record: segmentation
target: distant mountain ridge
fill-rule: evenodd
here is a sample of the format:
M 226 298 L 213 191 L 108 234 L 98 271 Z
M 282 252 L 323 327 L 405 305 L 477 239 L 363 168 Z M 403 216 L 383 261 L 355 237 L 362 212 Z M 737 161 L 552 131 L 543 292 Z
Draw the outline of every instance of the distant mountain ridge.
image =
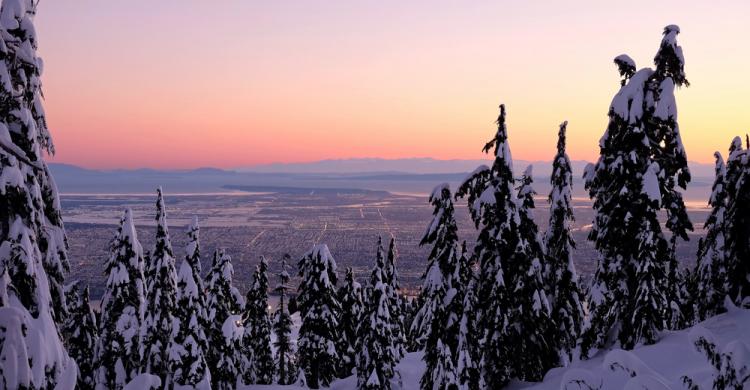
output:
M 306 163 L 270 164 L 232 170 L 208 167 L 193 169 L 161 170 L 148 168 L 103 170 L 89 169 L 68 164 L 52 163 L 48 164 L 62 194 L 119 194 L 152 193 L 159 186 L 163 186 L 166 193 L 215 193 L 251 187 L 281 188 L 291 191 L 338 189 L 342 188 L 428 195 L 436 184 L 448 183 L 454 188 L 472 171 L 481 164 L 490 164 L 492 160 L 437 160 L 429 158 L 409 159 L 366 159 L 328 160 Z M 713 165 L 692 163 L 693 178 L 686 197 L 701 200 L 706 199 L 713 179 Z M 534 166 L 535 188 L 539 194 L 548 193 L 551 162 L 515 160 L 513 165 L 517 176 L 530 164 Z M 587 161 L 572 161 L 575 196 L 586 196 L 581 177 Z
M 482 164 L 491 165 L 492 159 L 460 159 L 442 160 L 431 158 L 410 158 L 394 159 L 372 158 L 352 158 L 350 159 L 329 159 L 309 162 L 293 163 L 274 163 L 235 168 L 239 172 L 275 173 L 360 174 L 368 173 L 391 174 L 398 173 L 421 174 L 438 174 L 471 172 L 478 166 Z M 519 172 L 529 165 L 534 165 L 534 176 L 542 177 L 551 175 L 551 161 L 514 160 L 514 169 Z M 706 178 L 714 175 L 713 164 L 690 162 L 689 164 L 694 177 Z M 589 162 L 584 160 L 572 160 L 571 163 L 575 177 L 579 175 Z

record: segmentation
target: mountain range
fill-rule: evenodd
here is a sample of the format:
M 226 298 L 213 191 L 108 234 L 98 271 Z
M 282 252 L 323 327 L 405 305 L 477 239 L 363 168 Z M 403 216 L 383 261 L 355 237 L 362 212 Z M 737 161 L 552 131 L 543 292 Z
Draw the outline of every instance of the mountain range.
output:
M 304 163 L 276 163 L 231 169 L 203 168 L 185 170 L 131 169 L 97 170 L 59 163 L 48 164 L 62 194 L 83 193 L 103 194 L 108 193 L 152 193 L 157 186 L 163 186 L 166 191 L 173 193 L 202 193 L 225 192 L 248 186 L 260 186 L 277 188 L 348 189 L 382 190 L 400 193 L 428 194 L 435 185 L 446 182 L 455 187 L 472 171 L 481 164 L 490 164 L 492 160 L 441 160 L 428 158 L 387 159 L 371 158 L 326 160 Z M 513 165 L 517 174 L 532 164 L 537 190 L 541 194 L 545 193 L 551 170 L 551 163 L 547 161 L 534 161 L 516 160 Z M 690 188 L 697 190 L 696 196 L 702 197 L 710 186 L 713 178 L 713 165 L 690 162 L 693 178 Z M 575 191 L 582 195 L 581 179 L 584 168 L 588 162 L 577 160 L 572 162 Z

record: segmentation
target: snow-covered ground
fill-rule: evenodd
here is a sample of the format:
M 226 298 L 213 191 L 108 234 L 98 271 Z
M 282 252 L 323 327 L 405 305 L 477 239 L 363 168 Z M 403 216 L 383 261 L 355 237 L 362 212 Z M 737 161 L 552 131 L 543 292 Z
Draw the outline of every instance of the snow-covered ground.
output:
M 666 332 L 658 343 L 654 345 L 638 347 L 631 351 L 614 350 L 601 352 L 589 360 L 576 362 L 565 368 L 557 368 L 549 371 L 542 383 L 528 383 L 514 382 L 508 386 L 507 390 L 581 390 L 595 389 L 608 390 L 625 389 L 674 390 L 687 388 L 682 384 L 682 377 L 686 375 L 690 377 L 704 389 L 711 389 L 714 371 L 704 354 L 695 350 L 694 341 L 699 337 L 704 337 L 715 343 L 719 352 L 724 351 L 728 344 L 735 342 L 732 346 L 737 352 L 746 353 L 744 360 L 735 362 L 735 366 L 745 366 L 744 376 L 750 374 L 750 355 L 747 348 L 750 344 L 750 310 L 734 308 L 727 313 L 719 315 L 689 329 L 675 332 Z M 397 390 L 419 389 L 419 380 L 425 368 L 421 352 L 407 354 L 397 367 L 397 375 L 392 384 L 392 389 Z M 334 382 L 330 388 L 334 390 L 356 390 L 356 377 L 352 376 Z M 244 387 L 248 390 L 253 389 L 302 389 L 296 386 L 256 385 Z M 581 384 L 581 379 L 592 387 Z
M 719 352 L 724 351 L 727 345 L 736 341 L 740 342 L 740 348 L 747 354 L 747 347 L 750 343 L 750 310 L 733 308 L 730 312 L 711 318 L 689 329 L 675 332 L 667 332 L 659 342 L 653 345 L 638 347 L 631 351 L 614 350 L 601 352 L 590 360 L 577 362 L 566 368 L 558 368 L 548 371 L 543 383 L 513 383 L 508 389 L 559 390 L 581 390 L 589 388 L 576 384 L 577 380 L 584 379 L 596 389 L 647 389 L 651 390 L 684 389 L 682 377 L 686 375 L 690 377 L 704 389 L 711 389 L 715 372 L 704 354 L 695 350 L 694 341 L 699 337 L 705 337 L 714 342 Z M 734 366 L 745 365 L 745 375 L 750 374 L 750 355 L 745 355 L 743 361 L 736 361 Z

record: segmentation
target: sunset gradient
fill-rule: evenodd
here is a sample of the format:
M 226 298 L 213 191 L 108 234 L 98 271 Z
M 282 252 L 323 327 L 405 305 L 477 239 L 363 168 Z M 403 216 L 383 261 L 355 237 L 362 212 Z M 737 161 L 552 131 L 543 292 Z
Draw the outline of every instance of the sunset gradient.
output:
M 576 2 L 384 1 L 152 1 L 42 0 L 35 23 L 40 36 L 39 53 L 45 59 L 44 87 L 47 116 L 58 152 L 53 160 L 93 168 L 191 168 L 208 166 L 229 168 L 273 162 L 296 162 L 354 157 L 467 159 L 482 158 L 481 147 L 492 135 L 499 102 L 508 108 L 509 135 L 514 157 L 529 160 L 550 160 L 554 154 L 558 123 L 568 119 L 568 148 L 571 159 L 596 159 L 599 139 L 607 123 L 607 108 L 620 83 L 612 58 L 627 52 L 640 67 L 651 66 L 665 25 L 678 23 L 690 87 L 677 91 L 681 131 L 690 161 L 711 162 L 713 150 L 725 152 L 733 136 L 750 131 L 750 67 L 750 1 L 688 2 L 684 1 Z

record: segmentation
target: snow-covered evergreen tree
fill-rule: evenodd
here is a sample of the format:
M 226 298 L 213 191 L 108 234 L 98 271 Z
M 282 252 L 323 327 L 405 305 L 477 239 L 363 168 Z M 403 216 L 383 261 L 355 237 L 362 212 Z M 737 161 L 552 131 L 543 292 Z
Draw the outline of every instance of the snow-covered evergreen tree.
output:
M 583 305 L 583 297 L 572 255 L 575 245 L 571 233 L 571 224 L 574 220 L 572 202 L 572 171 L 569 158 L 566 152 L 566 138 L 567 120 L 560 125 L 558 136 L 557 152 L 553 160 L 553 171 L 550 179 L 551 191 L 548 199 L 550 204 L 549 224 L 544 240 L 547 257 L 546 278 L 546 288 L 550 296 L 552 310 L 551 314 L 553 326 L 551 340 L 555 342 L 560 364 L 566 366 L 572 361 L 579 337 L 584 325 L 585 313 Z
M 482 148 L 486 153 L 494 148 L 494 159 L 492 167 L 480 166 L 463 182 L 456 193 L 456 197 L 467 197 L 471 217 L 479 232 L 473 255 L 479 263 L 479 279 L 477 285 L 477 298 L 476 309 L 478 332 L 481 332 L 480 350 L 484 353 L 479 360 L 479 366 L 485 385 L 490 388 L 502 388 L 512 376 L 508 326 L 509 328 L 510 299 L 506 284 L 506 263 L 510 264 L 514 262 L 519 244 L 519 219 L 513 185 L 512 157 L 508 143 L 505 106 L 500 104 L 500 114 L 497 121 L 498 128 L 494 138 Z
M 105 265 L 105 271 L 108 276 L 104 293 L 101 303 L 100 335 L 96 348 L 96 388 L 101 389 L 120 389 L 141 372 L 143 366 L 141 351 L 141 331 L 144 321 L 145 302 L 144 289 L 145 283 L 143 271 L 144 267 L 143 250 L 138 240 L 131 213 L 128 208 L 122 216 L 117 233 L 110 245 L 110 255 Z
M 338 321 L 340 305 L 336 296 L 337 266 L 334 259 L 325 243 L 313 247 L 299 262 L 299 275 L 302 279 L 298 289 L 298 295 L 297 300 L 302 322 L 299 333 L 298 348 L 298 366 L 306 375 L 305 384 L 313 389 L 328 386 L 335 377 L 340 363 L 340 356 L 337 346 L 340 336 L 340 331 Z
M 67 245 L 56 185 L 44 160 L 43 153 L 54 154 L 54 148 L 43 109 L 41 85 L 42 61 L 36 54 L 38 42 L 33 22 L 37 2 L 29 0 L 5 0 L 0 7 L 0 274 L 5 279 L 0 287 L 0 358 L 5 362 L 0 369 L 0 382 L 9 388 L 22 387 L 51 388 L 57 385 L 74 385 L 76 378 L 75 363 L 65 351 L 58 327 L 62 325 L 65 318 L 67 305 L 63 288 L 64 276 L 68 269 Z
M 291 334 L 292 320 L 288 308 L 288 296 L 290 276 L 287 270 L 290 257 L 287 253 L 282 260 L 281 265 L 281 270 L 279 274 L 279 282 L 274 290 L 279 296 L 279 305 L 275 313 L 275 318 L 273 326 L 273 330 L 276 337 L 274 344 L 276 348 L 276 358 L 277 380 L 278 384 L 285 385 L 294 383 L 297 377 L 297 371 L 295 363 L 295 352 L 291 340 Z
M 708 203 L 712 209 L 704 225 L 706 236 L 699 241 L 696 268 L 693 276 L 696 280 L 695 296 L 696 316 L 699 322 L 722 311 L 724 298 L 728 292 L 728 272 L 730 267 L 727 262 L 725 246 L 725 221 L 727 205 L 727 189 L 725 181 L 726 169 L 723 158 L 719 152 L 715 152 L 715 177 L 712 187 L 712 192 Z
M 728 267 L 727 293 L 736 305 L 750 306 L 750 154 L 750 144 L 743 150 L 740 138 L 736 137 L 731 145 L 727 165 L 726 181 L 727 189 L 727 205 L 725 221 L 725 232 L 724 236 L 725 242 L 726 260 Z
M 533 216 L 534 202 L 533 197 L 536 193 L 533 187 L 532 168 L 530 164 L 519 181 L 517 204 L 519 219 L 519 233 L 521 242 L 517 249 L 515 261 L 507 263 L 506 277 L 511 281 L 512 291 L 512 310 L 510 314 L 511 320 L 509 330 L 511 337 L 509 341 L 513 356 L 513 375 L 519 379 L 539 381 L 547 371 L 558 362 L 551 333 L 553 326 L 550 315 L 551 310 L 543 277 L 545 264 L 545 254 L 541 238 Z
M 391 238 L 386 260 L 385 275 L 385 281 L 391 307 L 391 313 L 393 324 L 394 348 L 396 348 L 397 360 L 400 360 L 406 354 L 406 336 L 407 332 L 404 323 L 404 316 L 401 309 L 402 305 L 402 298 L 400 294 L 400 284 L 398 276 L 398 272 L 395 264 L 397 255 L 395 245 L 395 239 Z
M 223 250 L 217 250 L 214 254 L 211 270 L 206 277 L 207 302 L 206 302 L 208 326 L 206 335 L 210 346 L 206 355 L 213 389 L 230 389 L 236 386 L 241 367 L 241 347 L 243 330 L 241 318 L 239 314 L 244 304 L 244 300 L 239 291 L 232 285 L 232 281 L 234 272 L 230 256 L 225 254 Z
M 479 354 L 476 324 L 476 279 L 472 269 L 472 261 L 467 255 L 466 243 L 464 241 L 458 263 L 460 279 L 464 290 L 461 316 L 458 325 L 457 345 L 455 350 L 456 370 L 459 390 L 478 390 L 480 385 L 480 373 L 478 365 L 478 359 Z
M 661 230 L 657 216 L 660 209 L 667 212 L 666 228 L 671 231 L 673 240 L 680 238 L 687 240 L 687 231 L 692 229 L 678 187 L 685 188 L 690 179 L 685 152 L 680 137 L 674 93 L 675 86 L 688 85 L 684 73 L 684 60 L 680 46 L 676 42 L 679 27 L 671 25 L 665 28 L 664 36 L 655 60 L 656 69 L 645 68 L 633 73 L 634 63 L 628 56 L 619 56 L 616 60 L 623 78 L 623 85 L 612 101 L 609 112 L 610 122 L 600 142 L 600 157 L 597 163 L 586 168 L 585 182 L 597 214 L 589 236 L 599 252 L 599 261 L 590 292 L 591 326 L 585 333 L 582 346 L 583 352 L 618 341 L 626 349 L 640 343 L 651 343 L 655 341 L 644 329 L 661 330 L 668 322 L 675 324 L 684 322 L 673 309 L 679 306 L 681 285 L 674 252 L 675 245 L 670 245 Z M 645 247 L 652 248 L 651 264 L 644 264 L 639 256 Z M 644 296 L 663 297 L 649 302 L 648 310 L 635 301 Z M 659 291 L 642 291 L 649 286 Z M 641 310 L 641 314 L 633 315 L 634 308 Z M 651 275 L 640 275 L 648 270 Z
M 216 360 L 215 367 L 212 372 L 212 389 L 225 390 L 236 389 L 241 382 L 242 374 L 241 368 L 243 356 L 242 347 L 242 340 L 244 332 L 241 315 L 229 315 L 224 322 L 221 329 L 221 339 L 217 339 L 216 345 L 212 341 L 211 348 L 212 353 L 215 353 Z
M 694 342 L 696 349 L 704 354 L 714 371 L 712 389 L 717 390 L 744 390 L 750 383 L 750 364 L 747 357 L 750 356 L 750 349 L 745 343 L 740 340 L 736 340 L 728 343 L 721 351 L 715 343 L 705 336 L 700 336 Z M 688 390 L 701 390 L 701 388 L 690 376 L 683 376 L 682 380 Z
M 424 344 L 425 350 L 424 360 L 427 367 L 419 385 L 424 389 L 447 389 L 458 384 L 456 368 L 459 328 L 463 310 L 463 299 L 464 287 L 461 279 L 457 249 L 458 235 L 450 189 L 447 184 L 441 184 L 434 189 L 429 199 L 433 207 L 433 220 L 429 223 L 420 245 L 432 244 L 433 248 L 429 255 L 427 270 L 423 277 L 424 281 L 422 291 L 424 299 L 421 307 L 415 317 L 412 333 L 418 335 L 415 339 L 419 344 Z
M 338 291 L 338 298 L 341 305 L 339 324 L 341 331 L 341 335 L 339 349 L 341 356 L 341 366 L 339 372 L 340 377 L 346 377 L 350 375 L 355 367 L 356 361 L 356 346 L 358 329 L 362 316 L 363 308 L 362 287 L 355 279 L 352 267 L 346 268 L 344 283 Z
M 78 282 L 74 282 L 70 287 L 66 288 L 66 298 L 69 316 L 66 320 L 65 327 L 66 346 L 70 355 L 77 363 L 79 372 L 77 383 L 77 389 L 94 389 L 95 385 L 94 366 L 94 355 L 98 334 L 98 330 L 96 322 L 96 317 L 89 303 L 89 286 L 84 287 L 83 291 L 80 291 Z
M 384 282 L 386 271 L 386 262 L 381 239 L 379 238 L 375 265 L 370 277 L 370 284 L 367 290 L 368 296 L 365 300 L 364 311 L 358 334 L 357 375 L 357 389 L 382 389 L 387 390 L 391 389 L 390 382 L 394 375 L 394 368 L 398 359 L 396 349 L 394 345 L 393 322 L 391 317 L 389 299 L 386 283 Z
M 417 345 L 424 347 L 426 341 L 430 336 L 433 321 L 436 316 L 436 311 L 441 311 L 441 315 L 446 313 L 444 302 L 445 296 L 453 286 L 453 278 L 456 270 L 457 258 L 457 246 L 458 240 L 456 223 L 450 189 L 446 182 L 434 188 L 429 200 L 433 207 L 433 218 L 429 224 L 421 240 L 420 245 L 432 244 L 432 249 L 429 256 L 426 270 L 422 277 L 424 281 L 421 292 L 422 298 L 410 330 Z M 447 317 L 442 317 L 438 319 L 444 327 Z
M 205 293 L 200 273 L 199 226 L 195 217 L 187 231 L 189 239 L 186 256 L 181 265 L 177 274 L 177 286 L 176 305 L 174 315 L 176 322 L 176 327 L 171 336 L 169 351 L 169 366 L 172 377 L 172 383 L 183 388 L 206 389 L 210 388 L 211 378 L 206 359 L 206 355 L 208 347 L 205 331 L 206 320 L 205 303 Z
M 658 163 L 659 169 L 658 175 L 661 200 L 660 207 L 667 212 L 666 228 L 672 233 L 667 251 L 668 257 L 666 272 L 668 283 L 665 292 L 669 307 L 667 319 L 671 328 L 682 328 L 690 322 L 679 309 L 684 299 L 681 292 L 683 284 L 675 250 L 677 239 L 688 240 L 688 232 L 694 229 L 688 216 L 682 195 L 678 188 L 686 189 L 691 177 L 677 119 L 676 101 L 674 94 L 675 87 L 689 86 L 684 70 L 684 59 L 681 47 L 677 43 L 676 38 L 680 31 L 679 27 L 675 25 L 665 26 L 660 47 L 654 59 L 655 68 L 653 74 L 646 85 L 646 94 L 647 114 L 644 126 L 652 151 L 652 161 Z
M 254 273 L 251 286 L 246 296 L 246 301 L 243 319 L 245 334 L 243 338 L 244 361 L 243 366 L 243 381 L 247 384 L 273 384 L 275 370 L 271 346 L 271 321 L 268 309 L 268 289 L 269 285 L 267 276 L 268 264 L 266 258 L 261 255 L 261 260 Z
M 175 266 L 175 261 L 171 245 L 166 218 L 166 212 L 162 190 L 160 186 L 157 190 L 156 213 L 156 236 L 155 245 L 148 259 L 147 268 L 151 270 L 150 278 L 146 280 L 148 286 L 143 343 L 144 372 L 159 376 L 163 383 L 167 383 L 170 375 L 169 362 L 169 345 L 175 319 L 177 292 L 177 278 Z

